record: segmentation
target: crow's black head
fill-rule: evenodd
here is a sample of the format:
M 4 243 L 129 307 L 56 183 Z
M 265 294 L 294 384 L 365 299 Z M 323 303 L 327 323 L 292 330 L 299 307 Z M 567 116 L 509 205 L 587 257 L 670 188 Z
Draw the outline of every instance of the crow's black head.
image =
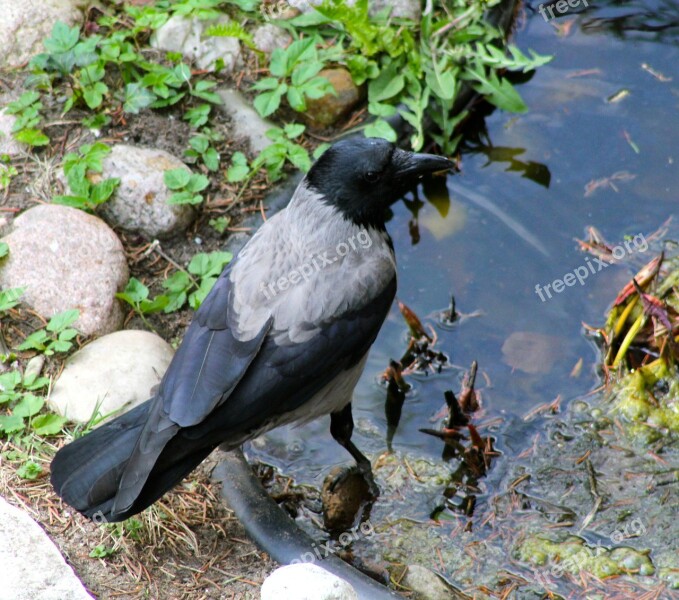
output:
M 338 208 L 348 218 L 360 225 L 384 226 L 385 209 L 412 188 L 420 177 L 426 174 L 449 169 L 454 165 L 448 159 L 430 154 L 418 154 L 401 150 L 391 143 L 382 139 L 353 137 L 338 142 L 329 148 L 315 163 L 307 175 L 307 180 L 311 188 L 323 195 L 324 201 Z

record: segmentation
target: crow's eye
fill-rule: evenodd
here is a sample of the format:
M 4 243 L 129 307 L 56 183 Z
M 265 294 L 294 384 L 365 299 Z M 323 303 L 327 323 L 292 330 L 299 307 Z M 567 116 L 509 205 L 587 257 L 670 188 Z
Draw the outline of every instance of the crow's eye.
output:
M 380 178 L 381 174 L 377 172 L 371 171 L 367 171 L 369 172 L 365 173 L 364 178 L 368 183 L 376 183 Z

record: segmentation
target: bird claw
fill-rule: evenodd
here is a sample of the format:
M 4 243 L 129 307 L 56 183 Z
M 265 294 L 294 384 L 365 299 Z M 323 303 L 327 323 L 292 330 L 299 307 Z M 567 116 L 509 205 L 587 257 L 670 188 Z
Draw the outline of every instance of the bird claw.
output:
M 328 485 L 328 489 L 334 493 L 340 488 L 353 476 L 357 474 L 361 476 L 367 487 L 366 491 L 372 501 L 380 496 L 380 490 L 375 481 L 370 465 L 355 465 L 350 467 L 342 467 L 337 474 L 334 475 Z

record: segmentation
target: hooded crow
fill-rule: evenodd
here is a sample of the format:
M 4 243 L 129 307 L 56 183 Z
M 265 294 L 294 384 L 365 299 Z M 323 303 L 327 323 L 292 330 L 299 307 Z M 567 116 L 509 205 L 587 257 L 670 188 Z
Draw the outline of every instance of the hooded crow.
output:
M 374 489 L 369 461 L 351 441 L 353 426 L 351 410 L 352 393 L 364 367 L 368 353 L 392 304 L 396 288 L 396 270 L 393 246 L 385 228 L 385 211 L 425 174 L 449 169 L 453 163 L 441 157 L 404 151 L 381 139 L 350 138 L 334 144 L 320 157 L 296 189 L 287 208 L 266 221 L 219 278 L 193 319 L 153 398 L 60 449 L 51 464 L 51 482 L 57 494 L 78 511 L 97 521 L 122 521 L 148 507 L 192 471 L 218 445 L 230 450 L 270 429 L 288 423 L 308 421 L 325 414 L 331 414 L 330 434 L 351 454 Z

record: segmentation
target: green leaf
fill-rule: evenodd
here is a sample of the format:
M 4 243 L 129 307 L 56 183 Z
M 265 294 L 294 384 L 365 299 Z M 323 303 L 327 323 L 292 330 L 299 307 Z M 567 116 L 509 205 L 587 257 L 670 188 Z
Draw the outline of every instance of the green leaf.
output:
M 22 351 L 27 350 L 33 350 L 44 351 L 46 347 L 45 342 L 49 341 L 49 337 L 45 330 L 41 329 L 31 334 L 18 346 L 18 350 Z
M 215 277 L 202 279 L 199 289 L 193 293 L 189 295 L 188 301 L 190 306 L 195 310 L 198 310 L 218 279 Z
M 25 418 L 31 417 L 38 413 L 43 407 L 45 402 L 44 398 L 39 397 L 32 394 L 25 394 L 21 400 L 16 404 L 12 411 L 13 415 Z
M 55 435 L 60 433 L 66 423 L 66 418 L 55 414 L 42 414 L 44 415 L 39 415 L 32 419 L 31 425 L 34 431 L 37 435 L 44 436 Z
M 210 180 L 204 175 L 200 174 L 192 174 L 186 187 L 186 190 L 190 192 L 197 193 L 204 190 L 210 184 Z
M 455 70 L 451 68 L 443 70 L 440 65 L 434 62 L 432 70 L 428 70 L 426 74 L 426 82 L 435 96 L 444 100 L 450 100 L 455 96 L 457 89 L 455 74 Z
M 387 122 L 382 119 L 379 119 L 365 127 L 364 133 L 365 137 L 380 137 L 392 142 L 397 142 L 397 135 L 393 128 Z
M 120 178 L 109 178 L 104 180 L 91 186 L 90 200 L 92 204 L 97 205 L 101 204 L 109 199 L 117 188 L 120 183 Z
M 0 432 L 7 433 L 13 433 L 21 431 L 24 429 L 24 422 L 22 418 L 14 415 L 0 415 Z
M 213 148 L 211 147 L 206 150 L 202 157 L 205 165 L 210 171 L 217 171 L 219 167 L 220 157 L 219 153 Z
M 177 168 L 164 171 L 163 179 L 166 186 L 171 190 L 180 190 L 186 188 L 191 179 L 191 173 L 188 169 L 181 167 Z
M 222 271 L 225 265 L 229 263 L 232 259 L 232 254 L 228 252 L 215 252 L 211 253 L 199 253 L 194 256 L 190 262 L 187 270 L 192 274 L 202 278 L 207 277 L 217 277 Z
M 399 65 L 396 61 L 387 68 L 383 70 L 377 78 L 370 81 L 368 87 L 368 96 L 370 102 L 380 102 L 391 99 L 401 92 L 405 85 L 405 78 L 403 74 L 397 72 Z
M 260 80 L 255 83 L 250 89 L 258 91 L 268 91 L 276 89 L 280 84 L 278 79 L 274 77 L 269 77 Z
M 170 205 L 185 205 L 183 204 L 195 205 L 199 204 L 203 201 L 203 197 L 199 194 L 194 194 L 191 192 L 185 191 L 180 192 L 176 192 L 168 198 L 167 203 Z
M 316 160 L 330 147 L 330 143 L 322 143 L 314 150 L 313 155 L 314 160 Z
M 15 139 L 20 142 L 32 146 L 44 146 L 49 144 L 49 138 L 41 131 L 37 129 L 24 129 L 15 134 Z
M 307 150 L 296 144 L 291 146 L 288 152 L 288 159 L 294 166 L 304 172 L 307 172 L 311 167 L 311 162 Z
M 505 79 L 499 79 L 498 75 L 492 70 L 487 75 L 484 71 L 483 66 L 477 64 L 472 68 L 466 69 L 463 74 L 463 78 L 471 81 L 474 89 L 482 95 L 490 102 L 499 108 L 508 112 L 523 113 L 527 111 L 527 107 L 518 93 L 510 83 Z
M 42 467 L 36 463 L 32 461 L 27 461 L 18 468 L 16 472 L 18 476 L 23 479 L 30 480 L 34 480 L 38 478 L 43 472 Z
M 284 126 L 284 131 L 287 137 L 292 140 L 298 137 L 303 134 L 306 128 L 305 125 L 297 123 L 289 123 Z
M 89 554 L 89 557 L 94 558 L 105 558 L 115 553 L 115 548 L 107 548 L 104 544 L 100 544 L 95 546 Z
M 276 78 L 283 78 L 287 76 L 287 53 L 281 48 L 275 48 L 271 55 L 269 66 L 269 71 L 274 77 L 270 78 L 278 83 Z
M 151 314 L 159 312 L 163 310 L 167 306 L 169 302 L 169 298 L 165 295 L 161 295 L 151 300 L 142 300 L 140 304 L 140 308 L 143 314 Z
M 184 114 L 183 119 L 188 121 L 195 128 L 201 127 L 207 123 L 211 110 L 211 106 L 208 104 L 202 104 L 194 108 L 190 109 Z
M 9 246 L 8 244 L 4 242 L 0 242 L 0 259 L 5 257 L 9 255 Z
M 21 297 L 25 291 L 25 288 L 11 288 L 9 289 L 0 291 L 0 311 L 6 311 L 14 307 L 18 304 Z
M 51 37 L 44 39 L 43 44 L 47 51 L 53 54 L 64 53 L 72 49 L 77 44 L 80 33 L 79 27 L 75 26 L 72 28 L 62 21 L 57 21 L 52 28 Z
M 128 113 L 137 114 L 143 109 L 151 106 L 157 98 L 157 96 L 139 82 L 135 82 L 125 85 L 125 98 L 123 106 L 123 110 Z
M 285 75 L 290 75 L 297 64 L 306 61 L 315 59 L 317 55 L 316 46 L 316 40 L 312 37 L 309 38 L 298 40 L 289 45 L 285 51 L 286 57 L 287 58 Z
M 227 171 L 227 180 L 231 183 L 240 182 L 246 179 L 250 172 L 250 168 L 248 165 L 247 159 L 242 152 L 235 152 L 232 157 L 232 164 Z
M 287 84 L 282 84 L 281 86 L 274 90 L 260 94 L 254 99 L 254 106 L 257 111 L 263 118 L 271 115 L 279 108 L 282 96 L 287 92 Z
M 306 111 L 307 106 L 302 93 L 299 88 L 293 86 L 289 86 L 287 93 L 287 101 L 291 108 L 298 112 L 302 112 Z
M 321 71 L 323 67 L 323 63 L 319 62 L 306 62 L 297 66 L 292 72 L 291 81 L 293 86 L 298 86 L 311 79 Z
M 149 290 L 142 282 L 131 276 L 124 291 L 116 294 L 116 297 L 125 301 L 134 306 L 138 304 L 149 296 Z
M 93 110 L 99 107 L 103 101 L 103 97 L 108 91 L 108 86 L 102 82 L 97 82 L 91 87 L 86 88 L 83 92 L 83 98 L 89 108 Z
M 74 309 L 64 311 L 53 316 L 46 327 L 47 331 L 54 332 L 60 332 L 74 323 L 78 318 L 80 314 L 79 310 Z
M 183 271 L 178 271 L 162 282 L 162 287 L 173 293 L 178 293 L 184 291 L 191 286 L 191 281 L 187 273 Z

